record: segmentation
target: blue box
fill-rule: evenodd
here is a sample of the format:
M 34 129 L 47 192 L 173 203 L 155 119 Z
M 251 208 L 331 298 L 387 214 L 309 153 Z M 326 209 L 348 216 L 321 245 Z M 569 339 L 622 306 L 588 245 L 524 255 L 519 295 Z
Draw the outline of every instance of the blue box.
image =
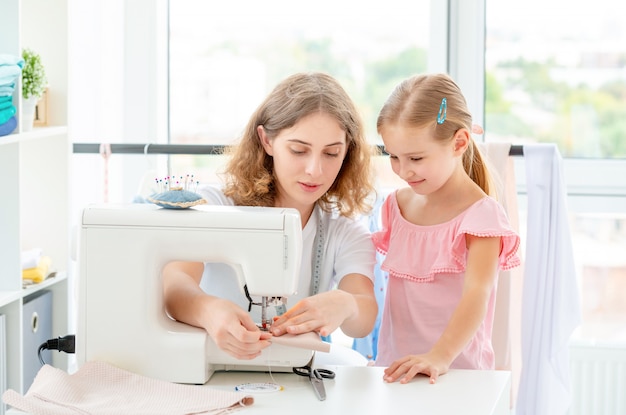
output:
M 52 291 L 42 290 L 24 299 L 23 310 L 23 393 L 26 393 L 30 387 L 35 377 L 42 366 L 39 360 L 38 350 L 41 344 L 52 338 Z M 52 363 L 52 355 L 50 350 L 44 350 L 41 354 L 44 362 L 48 364 Z

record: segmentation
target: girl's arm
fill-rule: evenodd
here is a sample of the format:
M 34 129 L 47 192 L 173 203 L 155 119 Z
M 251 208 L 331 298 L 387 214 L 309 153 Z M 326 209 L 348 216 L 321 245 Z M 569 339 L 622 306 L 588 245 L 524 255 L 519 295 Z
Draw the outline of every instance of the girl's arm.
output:
M 501 247 L 501 237 L 478 237 L 466 234 L 466 242 L 468 249 L 468 256 L 462 296 L 446 328 L 439 339 L 428 353 L 421 355 L 410 355 L 393 362 L 385 371 L 385 381 L 392 382 L 398 380 L 402 383 L 406 383 L 416 375 L 422 373 L 430 376 L 431 383 L 435 382 L 439 376 L 447 372 L 452 362 L 463 350 L 479 328 L 485 317 L 489 299 L 492 293 L 497 277 L 498 264 Z

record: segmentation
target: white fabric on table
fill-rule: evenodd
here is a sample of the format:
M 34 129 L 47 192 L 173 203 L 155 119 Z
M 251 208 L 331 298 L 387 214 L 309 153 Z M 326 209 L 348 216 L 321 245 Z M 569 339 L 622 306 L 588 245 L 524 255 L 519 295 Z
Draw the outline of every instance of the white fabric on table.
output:
M 28 391 L 24 396 L 9 388 L 3 395 L 3 401 L 10 406 L 33 415 L 108 415 L 119 414 L 150 415 L 225 414 L 252 404 L 254 400 L 251 396 L 240 392 L 230 392 L 203 386 L 177 384 L 138 375 L 101 362 L 86 362 L 75 374 L 70 374 L 46 364 L 41 368 Z

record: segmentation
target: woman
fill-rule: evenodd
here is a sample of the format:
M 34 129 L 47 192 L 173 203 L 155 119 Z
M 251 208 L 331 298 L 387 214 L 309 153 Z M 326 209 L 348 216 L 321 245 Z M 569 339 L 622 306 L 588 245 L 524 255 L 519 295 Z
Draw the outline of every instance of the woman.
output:
M 163 272 L 166 308 L 173 318 L 205 329 L 221 349 L 240 359 L 254 359 L 270 344 L 272 336 L 313 332 L 325 337 L 339 327 L 350 337 L 363 337 L 372 330 L 377 315 L 377 305 L 373 291 L 373 273 L 375 261 L 375 251 L 368 230 L 354 217 L 369 210 L 368 198 L 373 192 L 370 159 L 372 148 L 365 139 L 362 122 L 353 102 L 335 79 L 323 73 L 300 73 L 289 77 L 276 86 L 251 117 L 240 141 L 231 150 L 223 188 L 208 187 L 199 191 L 209 203 L 225 205 L 285 207 L 298 209 L 301 217 L 303 230 L 303 254 L 298 295 L 288 299 L 287 311 L 275 319 L 269 331 L 261 331 L 247 311 L 247 303 L 234 278 L 225 278 L 224 267 L 217 273 L 215 264 L 175 262 L 166 266 Z

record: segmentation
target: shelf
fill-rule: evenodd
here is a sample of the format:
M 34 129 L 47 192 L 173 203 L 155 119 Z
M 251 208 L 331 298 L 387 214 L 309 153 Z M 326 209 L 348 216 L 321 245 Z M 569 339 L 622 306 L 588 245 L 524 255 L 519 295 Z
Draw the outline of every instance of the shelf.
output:
M 25 362 L 33 357 L 25 352 L 24 305 L 37 294 L 45 290 L 52 292 L 52 337 L 68 335 L 69 322 L 68 313 L 71 306 L 69 260 L 69 175 L 71 156 L 67 127 L 68 41 L 67 24 L 68 0 L 3 0 L 0 9 L 0 54 L 19 56 L 24 48 L 30 48 L 39 54 L 46 71 L 48 86 L 46 125 L 22 133 L 20 122 L 14 134 L 0 136 L 0 175 L 3 181 L 2 202 L 0 206 L 0 314 L 5 315 L 6 341 L 6 387 L 25 394 Z M 23 288 L 21 256 L 23 251 L 37 247 L 52 260 L 52 270 L 57 270 L 55 277 Z M 13 104 L 17 109 L 16 119 L 20 119 L 22 114 L 21 79 L 18 79 L 13 94 Z M 53 354 L 53 366 L 62 369 L 68 368 L 67 356 Z M 4 414 L 4 405 L 0 403 L 0 415 Z
M 0 146 L 5 145 L 39 139 L 48 137 L 50 136 L 67 135 L 67 126 L 51 126 L 49 127 L 37 127 L 32 130 L 28 132 L 19 133 L 15 133 L 8 135 L 4 136 L 0 136 Z
M 29 285 L 22 289 L 22 297 L 26 297 L 31 295 L 41 290 L 49 288 L 54 285 L 58 283 L 67 279 L 67 272 L 56 272 L 56 276 L 48 278 L 40 283 L 36 284 Z
M 8 304 L 29 296 L 41 290 L 49 288 L 58 283 L 67 279 L 67 272 L 57 272 L 55 277 L 48 278 L 40 283 L 28 286 L 20 290 L 6 291 L 0 291 L 0 314 L 2 314 L 2 308 Z
M 22 293 L 23 292 L 15 290 L 17 291 L 0 291 L 0 314 L 4 314 L 2 312 L 2 308 L 8 304 L 12 303 L 22 298 Z

